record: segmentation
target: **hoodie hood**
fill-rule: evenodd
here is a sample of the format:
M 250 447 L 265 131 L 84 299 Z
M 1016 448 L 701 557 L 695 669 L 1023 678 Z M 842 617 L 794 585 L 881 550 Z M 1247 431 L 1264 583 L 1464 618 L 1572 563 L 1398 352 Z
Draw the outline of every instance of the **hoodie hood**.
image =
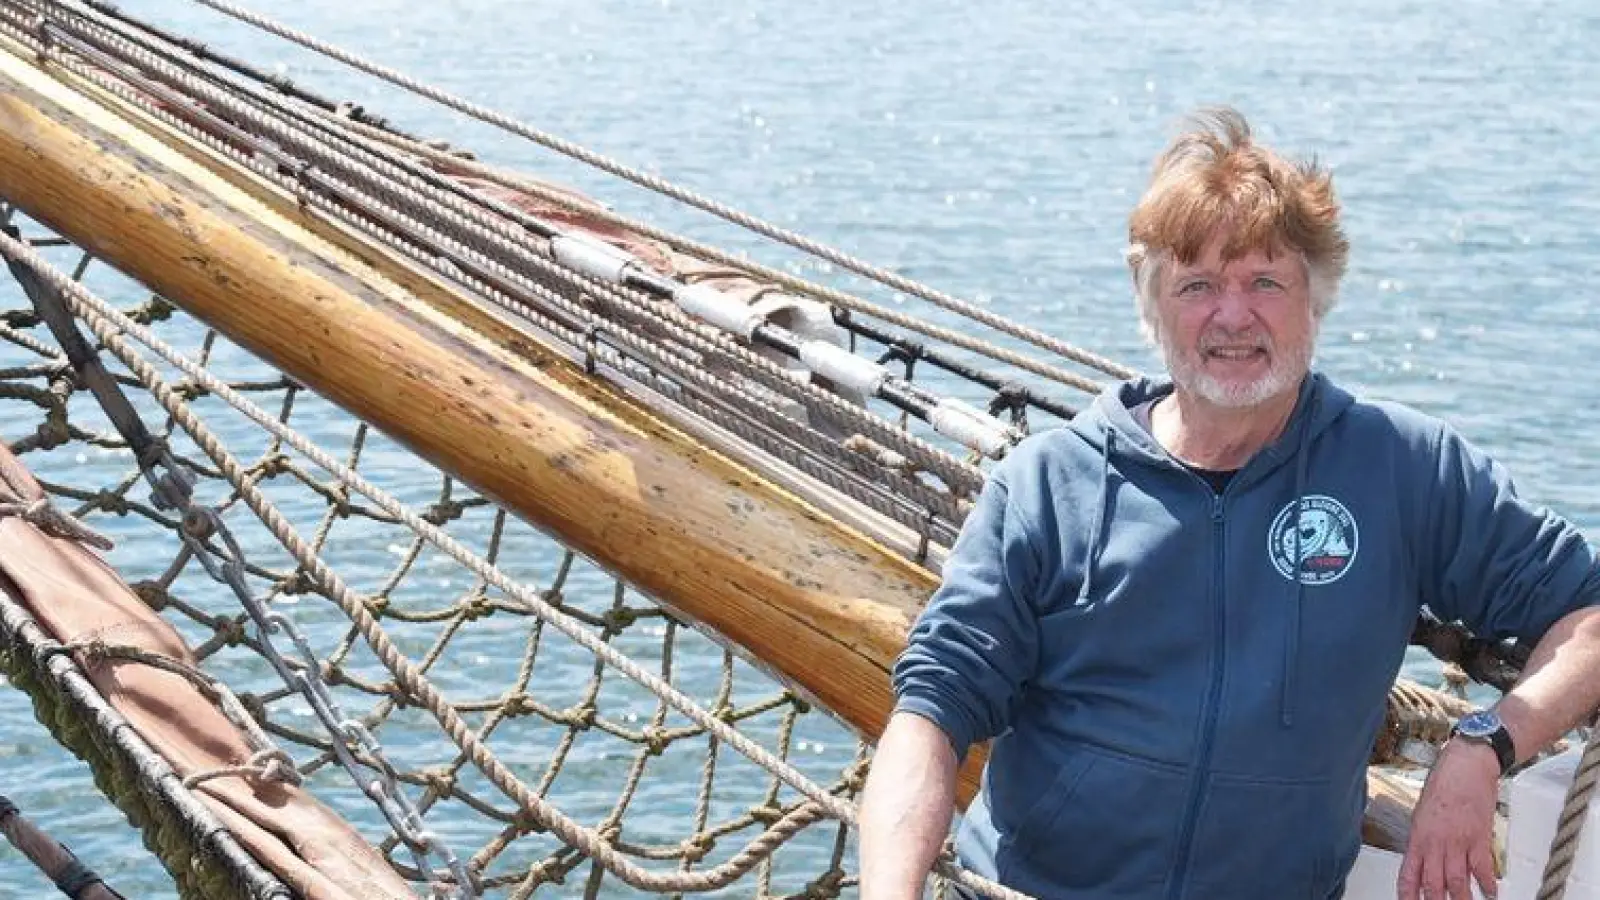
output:
M 1104 391 L 1072 421 L 1069 429 L 1103 452 L 1112 441 L 1122 455 L 1148 463 L 1181 466 L 1133 417 L 1132 410 L 1143 403 L 1172 394 L 1173 384 L 1169 378 L 1142 377 L 1113 385 Z M 1240 472 L 1241 476 L 1249 475 L 1252 481 L 1267 474 L 1294 453 L 1303 441 L 1309 442 L 1328 429 L 1354 402 L 1353 396 L 1330 382 L 1320 373 L 1311 372 L 1302 380 L 1294 412 L 1279 437 L 1265 448 Z

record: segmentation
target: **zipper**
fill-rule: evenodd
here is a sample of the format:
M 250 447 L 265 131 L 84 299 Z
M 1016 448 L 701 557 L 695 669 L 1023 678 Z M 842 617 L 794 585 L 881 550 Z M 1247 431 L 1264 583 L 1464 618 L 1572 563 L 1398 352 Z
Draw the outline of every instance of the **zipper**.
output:
M 1219 704 L 1226 664 L 1225 565 L 1225 492 L 1221 495 L 1214 495 L 1211 518 L 1216 549 L 1213 583 L 1215 643 L 1210 683 L 1202 713 L 1203 723 L 1201 741 L 1189 790 L 1189 799 L 1172 872 L 1169 877 L 1167 896 L 1170 900 L 1178 900 L 1186 883 L 1204 785 L 1214 746 Z

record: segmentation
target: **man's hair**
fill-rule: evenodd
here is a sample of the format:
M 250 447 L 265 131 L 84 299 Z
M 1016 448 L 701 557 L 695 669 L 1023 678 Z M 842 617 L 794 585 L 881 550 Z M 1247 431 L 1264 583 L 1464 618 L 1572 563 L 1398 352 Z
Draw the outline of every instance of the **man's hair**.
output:
M 1133 275 L 1142 330 L 1148 338 L 1155 339 L 1155 305 L 1162 270 L 1172 259 L 1191 264 L 1217 232 L 1232 232 L 1223 257 L 1232 261 L 1254 250 L 1300 253 L 1306 264 L 1313 319 L 1319 323 L 1334 304 L 1347 263 L 1349 247 L 1339 222 L 1339 206 L 1329 173 L 1315 161 L 1294 162 L 1253 141 L 1250 127 L 1243 115 L 1230 107 L 1202 109 L 1190 117 L 1188 128 L 1174 139 L 1156 162 L 1149 187 L 1130 216 L 1128 260 Z

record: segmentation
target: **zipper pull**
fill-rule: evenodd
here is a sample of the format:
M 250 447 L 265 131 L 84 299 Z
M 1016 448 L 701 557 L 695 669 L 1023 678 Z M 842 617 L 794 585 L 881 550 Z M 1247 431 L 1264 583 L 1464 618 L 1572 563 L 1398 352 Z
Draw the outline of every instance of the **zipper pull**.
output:
M 1222 523 L 1224 519 L 1224 502 L 1222 496 L 1217 496 L 1213 498 L 1212 521 L 1215 523 Z

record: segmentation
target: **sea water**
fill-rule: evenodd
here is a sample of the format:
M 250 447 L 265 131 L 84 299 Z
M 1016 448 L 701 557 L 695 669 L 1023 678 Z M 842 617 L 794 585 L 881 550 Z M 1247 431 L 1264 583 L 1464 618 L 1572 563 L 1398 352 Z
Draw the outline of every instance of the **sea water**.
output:
M 1316 156 L 1334 171 L 1353 253 L 1340 304 L 1323 325 L 1317 365 L 1344 384 L 1444 416 L 1510 466 L 1525 497 L 1557 508 L 1600 538 L 1600 421 L 1595 420 L 1593 365 L 1600 355 L 1600 192 L 1594 175 L 1600 147 L 1600 10 L 1585 0 L 1522 3 L 1314 2 L 1303 0 L 1178 3 L 1132 0 L 859 3 L 767 0 L 443 0 L 425 5 L 397 0 L 277 0 L 259 10 L 382 63 L 1092 349 L 1148 369 L 1157 362 L 1138 337 L 1123 258 L 1127 214 L 1157 153 L 1186 110 L 1226 102 L 1247 113 L 1263 139 L 1291 153 Z M 923 308 L 470 120 L 434 108 L 191 4 L 151 0 L 128 10 L 394 120 L 401 128 L 475 149 L 483 159 L 565 181 L 628 212 L 921 313 Z M 174 897 L 168 877 L 91 785 L 86 769 L 53 743 L 18 692 L 0 691 L 0 788 L 131 897 Z M 0 849 L 0 896 L 41 896 L 50 888 L 14 851 Z M 1430 665 L 1413 657 L 1411 674 L 1434 678 Z M 848 741 L 826 748 L 847 762 Z

